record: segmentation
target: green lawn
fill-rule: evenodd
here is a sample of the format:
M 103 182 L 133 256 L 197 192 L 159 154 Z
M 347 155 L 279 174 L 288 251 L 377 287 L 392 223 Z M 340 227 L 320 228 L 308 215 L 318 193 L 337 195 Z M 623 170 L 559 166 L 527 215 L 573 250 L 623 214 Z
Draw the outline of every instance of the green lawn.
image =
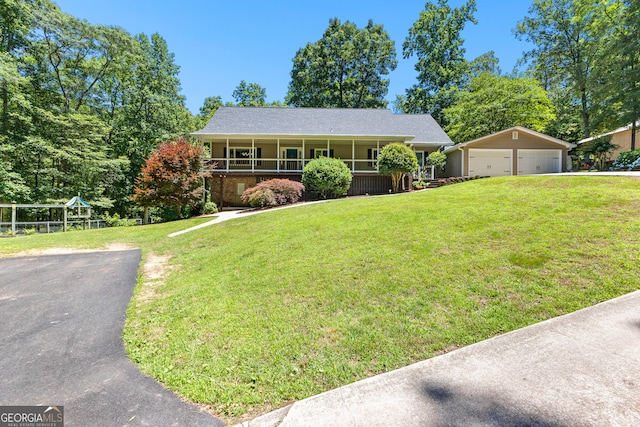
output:
M 640 179 L 609 177 L 524 177 L 477 180 L 436 189 L 396 196 L 347 199 L 270 212 L 219 224 L 170 239 L 165 234 L 199 223 L 203 219 L 160 225 L 0 240 L 0 253 L 12 253 L 31 248 L 80 244 L 94 248 L 118 241 L 143 248 L 144 254 L 171 255 L 172 270 L 165 281 L 140 281 L 128 312 L 124 337 L 129 355 L 145 371 L 185 397 L 205 405 L 230 422 L 258 414 L 323 391 L 402 366 L 536 322 L 576 310 L 640 288 Z

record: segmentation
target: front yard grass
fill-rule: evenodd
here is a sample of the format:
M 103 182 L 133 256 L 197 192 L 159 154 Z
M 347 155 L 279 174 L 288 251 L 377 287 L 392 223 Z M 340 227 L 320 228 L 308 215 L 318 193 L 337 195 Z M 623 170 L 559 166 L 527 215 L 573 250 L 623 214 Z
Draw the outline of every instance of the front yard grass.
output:
M 141 279 L 128 311 L 124 337 L 128 354 L 146 372 L 189 399 L 209 406 L 212 411 L 230 422 L 252 417 L 305 397 L 452 350 L 533 323 L 583 308 L 640 288 L 640 179 L 609 177 L 516 177 L 472 181 L 438 189 L 387 197 L 347 199 L 276 211 L 222 223 L 170 239 L 165 234 L 203 220 L 144 227 L 0 240 L 0 252 L 7 253 L 30 247 L 60 246 L 60 240 L 74 236 L 90 247 L 117 241 L 142 247 L 145 254 L 170 255 L 171 272 L 164 281 L 151 283 Z

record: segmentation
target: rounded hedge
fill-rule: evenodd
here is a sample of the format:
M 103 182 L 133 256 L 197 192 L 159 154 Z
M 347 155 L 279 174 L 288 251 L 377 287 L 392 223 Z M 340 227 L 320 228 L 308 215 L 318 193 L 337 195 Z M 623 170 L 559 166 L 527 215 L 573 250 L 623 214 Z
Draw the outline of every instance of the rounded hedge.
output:
M 330 198 L 334 198 L 346 195 L 350 187 L 352 179 L 351 171 L 343 161 L 338 159 L 324 157 L 320 157 L 311 161 L 305 165 L 303 174 L 302 181 L 306 189 L 323 199 Z

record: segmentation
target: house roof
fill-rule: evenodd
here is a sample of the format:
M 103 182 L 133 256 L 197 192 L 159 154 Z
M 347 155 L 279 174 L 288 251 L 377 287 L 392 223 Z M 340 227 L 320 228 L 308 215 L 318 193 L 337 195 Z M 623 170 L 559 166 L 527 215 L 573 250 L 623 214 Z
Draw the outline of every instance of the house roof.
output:
M 610 132 L 591 137 L 583 139 L 579 141 L 578 140 L 578 145 L 598 139 L 604 137 L 631 130 L 633 126 L 633 123 L 629 123 L 629 124 L 614 130 Z M 640 120 L 639 120 L 637 121 L 636 122 L 636 128 L 640 130 Z
M 433 118 L 427 114 L 393 114 L 390 110 L 382 109 L 297 108 L 249 107 L 220 107 L 202 130 L 192 133 L 193 137 L 226 137 L 289 136 L 333 138 L 348 137 L 391 138 L 416 144 L 441 145 L 447 146 L 454 144 Z
M 459 144 L 446 148 L 443 152 L 446 154 L 468 145 L 483 141 L 503 134 L 508 134 L 514 131 L 522 132 L 539 138 L 544 140 L 558 144 L 563 146 L 569 149 L 575 148 L 576 145 L 561 140 L 539 132 L 520 126 L 515 126 L 502 131 L 498 132 L 488 135 L 463 143 Z

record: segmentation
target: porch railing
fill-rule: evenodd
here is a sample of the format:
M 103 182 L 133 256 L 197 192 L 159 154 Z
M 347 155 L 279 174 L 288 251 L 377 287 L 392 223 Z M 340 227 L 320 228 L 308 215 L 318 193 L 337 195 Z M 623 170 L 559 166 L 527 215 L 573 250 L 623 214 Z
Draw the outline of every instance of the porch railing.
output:
M 235 172 L 240 173 L 244 172 L 249 173 L 302 173 L 305 165 L 313 159 L 288 159 L 266 158 L 237 159 L 229 158 L 211 158 L 203 160 L 203 170 L 209 172 L 224 172 L 231 173 Z M 369 159 L 341 159 L 354 174 L 361 173 L 377 173 L 377 161 Z M 435 177 L 433 166 L 421 166 L 415 176 L 433 180 Z
M 313 159 L 288 159 L 266 158 L 235 159 L 231 158 L 211 158 L 203 161 L 203 169 L 206 171 L 235 172 L 249 172 L 253 173 L 257 172 L 272 173 L 302 173 L 305 165 Z M 377 161 L 364 159 L 341 159 L 353 173 L 377 173 Z

